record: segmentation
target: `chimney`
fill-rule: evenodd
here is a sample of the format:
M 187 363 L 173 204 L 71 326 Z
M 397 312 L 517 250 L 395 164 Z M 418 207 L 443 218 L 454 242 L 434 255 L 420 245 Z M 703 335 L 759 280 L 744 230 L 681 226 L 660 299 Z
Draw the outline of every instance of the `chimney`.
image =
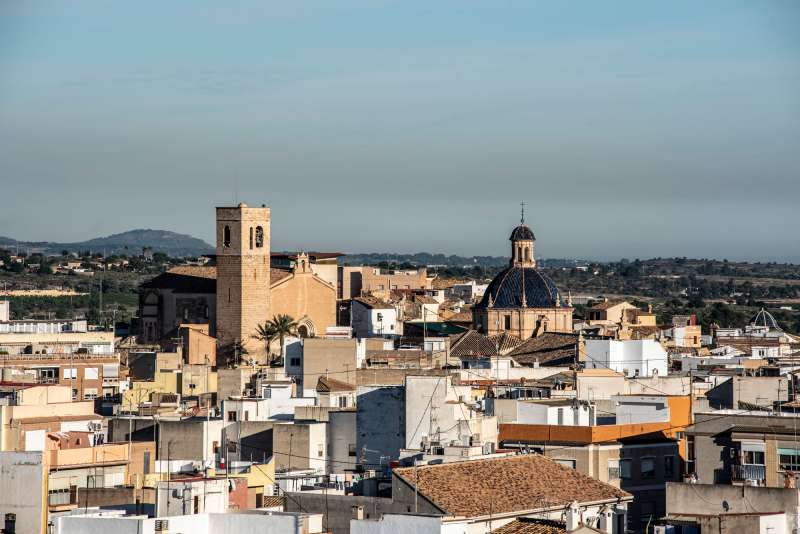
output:
M 600 531 L 609 534 L 613 534 L 614 518 L 614 514 L 612 509 L 608 507 L 604 507 L 601 511 L 599 515 L 599 519 L 598 526 Z
M 364 506 L 362 505 L 355 505 L 357 506 L 352 506 L 352 518 L 355 520 L 363 520 L 364 518 Z
M 571 532 L 577 529 L 580 525 L 580 512 L 577 501 L 573 501 L 567 510 L 566 515 L 566 532 Z

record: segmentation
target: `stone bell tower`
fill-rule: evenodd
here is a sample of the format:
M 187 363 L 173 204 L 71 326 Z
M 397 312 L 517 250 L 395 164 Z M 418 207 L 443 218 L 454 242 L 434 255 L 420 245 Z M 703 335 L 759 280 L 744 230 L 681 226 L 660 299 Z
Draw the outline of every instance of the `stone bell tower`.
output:
M 217 271 L 216 296 L 216 328 L 217 344 L 220 349 L 239 341 L 253 356 L 263 349 L 263 343 L 253 338 L 258 326 L 271 318 L 270 283 L 270 209 L 266 207 L 252 208 L 241 202 L 237 207 L 216 207 L 216 267 Z

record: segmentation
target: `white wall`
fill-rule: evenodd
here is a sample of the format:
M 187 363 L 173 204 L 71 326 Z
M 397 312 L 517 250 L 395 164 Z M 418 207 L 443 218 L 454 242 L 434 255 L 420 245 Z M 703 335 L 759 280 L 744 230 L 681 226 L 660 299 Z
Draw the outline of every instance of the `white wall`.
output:
M 609 368 L 615 371 L 625 373 L 628 377 L 639 376 L 651 376 L 655 374 L 665 377 L 668 373 L 667 362 L 667 353 L 656 340 L 586 340 L 586 368 Z
M 302 522 L 298 516 L 293 514 L 265 515 L 253 513 L 232 514 L 203 513 L 203 514 L 168 517 L 168 532 L 176 534 L 240 534 L 246 532 L 262 534 L 301 534 L 300 526 Z M 154 534 L 156 519 L 124 517 L 101 517 L 63 516 L 56 519 L 56 534 Z
M 670 414 L 667 397 L 661 396 L 636 395 L 634 396 L 615 396 L 611 398 L 616 404 L 616 424 L 626 424 L 659 422 L 670 422 Z
M 576 407 L 569 405 L 557 406 L 544 403 L 524 401 L 519 401 L 517 423 L 524 424 L 533 424 L 571 426 L 590 426 L 592 423 L 589 407 L 581 403 Z M 559 422 L 558 411 L 562 410 L 562 421 Z

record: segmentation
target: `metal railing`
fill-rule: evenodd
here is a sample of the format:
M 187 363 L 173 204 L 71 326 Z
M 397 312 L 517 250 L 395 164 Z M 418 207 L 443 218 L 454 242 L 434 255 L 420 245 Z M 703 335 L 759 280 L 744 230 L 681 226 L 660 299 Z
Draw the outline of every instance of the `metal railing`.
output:
M 734 465 L 732 472 L 732 479 L 737 481 L 750 480 L 764 481 L 766 477 L 766 467 L 763 465 Z

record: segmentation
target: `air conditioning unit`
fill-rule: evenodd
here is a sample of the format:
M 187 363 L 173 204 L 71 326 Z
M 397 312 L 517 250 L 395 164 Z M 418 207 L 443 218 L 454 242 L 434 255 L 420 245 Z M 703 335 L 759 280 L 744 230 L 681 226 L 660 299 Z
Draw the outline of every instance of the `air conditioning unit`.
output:
M 155 526 L 154 528 L 155 532 L 160 532 L 164 533 L 168 532 L 168 524 L 169 524 L 168 520 L 162 519 L 161 520 L 157 519 L 155 522 Z

